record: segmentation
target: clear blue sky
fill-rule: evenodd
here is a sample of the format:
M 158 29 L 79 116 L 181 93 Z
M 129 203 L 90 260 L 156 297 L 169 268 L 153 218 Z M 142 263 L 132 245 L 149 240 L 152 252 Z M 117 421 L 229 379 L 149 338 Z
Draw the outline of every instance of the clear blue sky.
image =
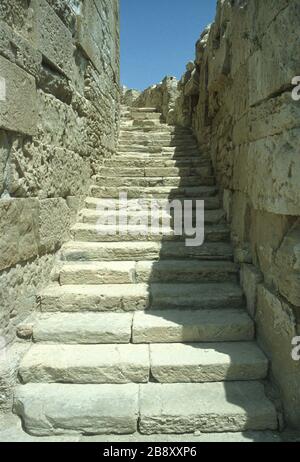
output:
M 203 29 L 214 20 L 217 0 L 121 0 L 121 82 L 129 88 L 144 89 L 152 84 L 160 82 L 167 74 L 179 78 L 184 73 L 186 63 L 195 57 L 195 44 Z

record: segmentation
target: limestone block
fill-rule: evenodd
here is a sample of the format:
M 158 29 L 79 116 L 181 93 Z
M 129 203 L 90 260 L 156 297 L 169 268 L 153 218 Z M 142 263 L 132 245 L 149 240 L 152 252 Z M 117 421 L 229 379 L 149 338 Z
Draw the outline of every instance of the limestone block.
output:
M 151 373 L 156 382 L 165 383 L 198 383 L 244 380 L 266 379 L 268 368 L 268 361 L 256 344 L 247 342 L 239 343 L 218 343 L 166 344 L 150 344 Z
M 43 252 L 52 252 L 61 246 L 69 237 L 70 221 L 70 210 L 65 200 L 61 198 L 55 198 L 53 199 L 48 199 L 40 201 L 39 206 L 39 223 L 40 245 L 40 250 Z
M 152 383 L 141 385 L 140 400 L 140 430 L 142 434 L 163 433 L 192 433 L 197 431 L 212 432 L 251 430 L 277 429 L 277 421 L 276 412 L 271 402 L 265 397 L 263 384 L 255 382 L 236 382 L 226 384 L 220 382 L 199 384 L 160 384 Z
M 74 313 L 57 313 L 51 314 L 40 315 L 38 320 L 35 324 L 33 330 L 33 338 L 35 342 L 41 342 L 49 344 L 57 343 L 70 344 L 128 344 L 131 340 L 131 332 L 133 313 Z
M 30 259 L 38 254 L 39 240 L 38 217 L 38 201 L 35 199 L 9 199 L 0 201 L 0 259 L 0 269 L 7 268 L 16 264 L 16 263 Z
M 80 433 L 87 434 L 128 434 L 137 432 L 138 408 L 138 385 L 133 384 L 119 385 L 80 385 L 58 384 L 29 384 L 17 388 L 14 408 L 16 413 L 21 416 L 27 431 L 33 435 L 68 434 Z
M 137 310 L 144 310 L 149 308 L 150 298 L 148 287 L 146 284 L 114 284 L 67 286 L 61 286 L 53 284 L 39 294 L 40 305 L 42 312 L 85 312 L 89 311 L 98 312 L 129 312 Z
M 23 36 L 27 37 L 32 26 L 31 9 L 27 0 L 1 0 L 0 9 L 0 19 L 2 20 Z
M 299 33 L 300 13 L 298 0 L 290 0 L 286 8 L 283 8 L 265 31 L 259 49 L 249 58 L 250 96 L 250 104 L 253 105 L 279 91 L 289 87 L 293 77 L 299 75 L 298 53 L 299 43 Z M 288 47 L 287 44 L 287 36 L 288 38 Z
M 39 344 L 32 346 L 21 362 L 19 373 L 23 383 L 37 382 L 50 383 L 64 383 L 101 384 L 108 383 L 112 384 L 141 383 L 146 383 L 149 379 L 149 349 L 147 345 L 134 345 L 130 344 L 122 345 L 47 345 Z
M 297 335 L 296 328 L 296 320 L 292 311 L 288 304 L 278 298 L 264 286 L 260 285 L 258 288 L 258 302 L 256 319 L 258 332 L 258 338 L 270 358 L 272 374 L 280 388 L 281 393 L 281 397 L 285 412 L 285 417 L 287 424 L 295 428 L 299 428 L 300 422 L 300 391 L 299 387 L 300 367 L 300 361 L 294 361 L 292 358 L 292 339 Z
M 53 256 L 47 255 L 39 258 L 35 258 L 31 261 L 20 264 L 1 272 L 0 279 L 0 303 L 2 316 L 0 316 L 0 330 L 3 330 L 8 341 L 11 342 L 15 339 L 16 327 L 19 323 L 25 320 L 36 307 L 36 292 L 49 283 L 49 276 L 53 267 L 54 260 Z
M 44 145 L 37 143 L 33 144 L 27 143 L 23 148 L 15 149 L 11 152 L 10 163 L 10 174 L 8 180 L 8 189 L 11 194 L 20 196 L 35 195 L 44 198 L 55 196 L 66 197 L 72 195 L 79 195 L 86 194 L 90 179 L 90 166 L 80 155 L 72 151 L 63 148 Z
M 103 65 L 101 57 L 101 50 L 107 53 L 108 50 L 104 48 L 106 46 L 104 34 L 104 26 L 100 16 L 99 11 L 94 1 L 92 1 L 83 3 L 82 12 L 78 22 L 78 35 L 77 39 L 79 44 L 100 73 L 103 69 Z
M 14 32 L 4 21 L 0 21 L 0 54 L 11 62 L 16 64 L 27 72 L 36 77 L 39 73 L 42 60 L 42 56 L 40 52 L 34 48 L 32 46 L 29 41 L 26 40 L 19 35 Z
M 300 171 L 300 161 L 297 155 L 300 132 L 299 127 L 294 129 L 285 131 L 282 134 L 264 138 L 251 143 L 244 151 L 239 153 L 239 161 L 235 165 L 233 181 L 234 188 L 248 193 L 251 200 L 257 209 L 269 211 L 271 213 L 285 215 L 299 215 L 300 191 L 298 186 Z M 259 168 L 256 166 L 259 158 Z
M 224 84 L 226 84 L 231 69 L 230 54 L 230 45 L 228 39 L 221 40 L 220 49 L 216 50 L 214 59 L 209 62 L 210 70 L 210 74 L 209 91 L 217 91 L 222 88 Z
M 233 134 L 234 144 L 240 144 L 255 141 L 269 136 L 273 136 L 290 129 L 297 127 L 300 116 L 300 103 L 292 100 L 290 92 L 287 92 L 277 97 L 265 101 L 258 106 L 252 107 L 236 124 L 234 128 Z
M 13 346 L 9 346 L 3 347 L 2 343 L 0 343 L 0 411 L 3 413 L 7 413 L 12 411 L 13 403 L 13 391 L 17 381 L 17 373 L 18 369 L 22 356 L 27 349 L 26 345 L 17 344 Z M 3 339 L 0 337 L 0 341 Z
M 73 43 L 72 34 L 69 30 L 55 13 L 46 0 L 32 0 L 31 5 L 34 12 L 34 23 L 32 35 L 32 40 L 34 45 L 56 68 L 64 73 L 68 78 L 72 78 L 74 64 L 73 59 L 74 48 Z
M 38 90 L 38 103 L 39 107 L 38 116 L 38 136 L 40 143 L 64 148 L 75 152 L 79 152 L 86 156 L 86 145 L 88 141 L 87 135 L 86 118 L 80 116 L 69 106 L 60 101 L 55 97 Z
M 243 264 L 241 268 L 241 284 L 243 288 L 246 297 L 247 303 L 247 307 L 249 314 L 253 317 L 255 316 L 257 299 L 257 288 L 258 284 L 262 282 L 263 276 L 261 272 L 253 265 Z
M 37 113 L 36 88 L 35 79 L 29 74 L 16 65 L 4 58 L 0 56 L 0 76 L 3 83 L 1 87 L 3 95 L 0 106 L 0 128 L 17 132 L 29 135 L 33 135 L 36 133 Z
M 277 253 L 276 257 L 277 275 L 278 273 L 277 279 L 280 292 L 289 302 L 298 307 L 300 307 L 300 223 L 298 219 L 296 224 L 286 236 L 283 241 Z

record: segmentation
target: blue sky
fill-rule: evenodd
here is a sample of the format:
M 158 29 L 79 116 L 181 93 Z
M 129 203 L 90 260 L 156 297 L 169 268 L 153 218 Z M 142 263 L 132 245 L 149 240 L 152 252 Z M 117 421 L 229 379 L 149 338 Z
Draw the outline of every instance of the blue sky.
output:
M 216 8 L 216 0 L 121 0 L 121 83 L 130 88 L 143 89 L 162 80 L 167 74 L 179 78 L 184 73 L 186 63 L 190 60 L 194 60 L 195 44 L 205 26 L 213 21 Z

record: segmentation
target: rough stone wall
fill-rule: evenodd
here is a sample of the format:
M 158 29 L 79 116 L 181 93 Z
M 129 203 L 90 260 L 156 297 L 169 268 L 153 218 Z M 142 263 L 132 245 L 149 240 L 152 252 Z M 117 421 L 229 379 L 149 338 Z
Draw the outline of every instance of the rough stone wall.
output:
M 129 89 L 125 86 L 123 86 L 121 90 L 121 101 L 122 105 L 129 106 L 133 106 L 134 101 L 140 96 L 141 92 L 137 90 L 133 89 Z
M 155 108 L 162 113 L 164 120 L 169 124 L 175 124 L 174 112 L 175 104 L 177 99 L 179 95 L 178 88 L 178 82 L 175 77 L 165 77 L 161 83 L 150 87 L 140 94 L 138 98 L 134 100 L 132 105 L 135 107 L 151 107 Z
M 300 0 L 218 0 L 216 21 L 204 31 L 196 45 L 195 63 L 189 63 L 186 73 L 178 84 L 179 95 L 175 103 L 175 123 L 192 126 L 197 137 L 202 151 L 210 153 L 232 231 L 236 261 L 241 264 L 241 282 L 245 290 L 249 312 L 256 320 L 259 341 L 271 360 L 271 376 L 279 388 L 286 421 L 291 426 L 300 428 L 300 362 L 292 359 L 292 339 L 300 333 L 300 159 L 299 150 L 300 128 L 300 102 L 292 99 L 292 79 L 300 74 L 299 56 Z M 144 98 L 150 93 L 147 89 Z
M 1 342 L 0 349 L 14 341 L 16 325 L 34 309 L 36 290 L 49 282 L 55 253 L 69 237 L 70 224 L 74 221 L 81 198 L 87 194 L 93 171 L 104 157 L 109 157 L 114 153 L 118 134 L 120 94 L 119 81 L 119 0 L 2 0 L 0 4 L 0 338 Z M 5 388 L 0 378 L 0 408 Z

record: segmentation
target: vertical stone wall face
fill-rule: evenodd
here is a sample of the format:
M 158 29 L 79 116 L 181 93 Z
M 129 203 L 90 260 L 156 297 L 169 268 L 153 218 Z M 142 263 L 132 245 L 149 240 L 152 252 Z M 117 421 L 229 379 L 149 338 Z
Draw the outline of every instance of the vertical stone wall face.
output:
M 235 258 L 241 265 L 241 282 L 245 290 L 249 312 L 256 319 L 258 338 L 271 360 L 271 375 L 279 387 L 287 423 L 300 429 L 300 362 L 292 359 L 292 339 L 300 333 L 300 158 L 299 151 L 300 129 L 300 102 L 292 99 L 292 78 L 299 76 L 300 0 L 218 0 L 215 22 L 204 31 L 196 45 L 195 63 L 189 63 L 186 73 L 178 84 L 178 94 L 175 104 L 175 124 L 192 126 L 203 152 L 210 152 L 232 231 L 232 238 L 235 244 Z M 151 106 L 156 100 L 147 89 L 140 99 Z
M 224 203 L 232 229 L 232 236 L 236 249 L 236 259 L 241 265 L 241 281 L 246 293 L 249 312 L 256 318 L 258 338 L 271 360 L 271 374 L 279 387 L 287 422 L 294 427 L 300 427 L 300 362 L 293 361 L 291 354 L 293 338 L 299 334 L 300 312 L 300 219 L 300 161 L 299 150 L 300 128 L 300 102 L 292 99 L 291 78 L 300 74 L 299 55 L 300 0 L 260 0 L 219 1 L 215 23 L 205 31 L 196 46 L 195 71 L 184 86 L 177 107 L 179 122 L 183 112 L 189 107 L 189 117 L 202 149 L 210 151 L 219 185 L 224 194 Z M 198 91 L 192 95 L 188 93 L 198 80 Z
M 92 174 L 97 164 L 114 153 L 118 134 L 120 94 L 119 81 L 119 0 L 2 0 L 0 6 L 0 326 L 1 346 L 12 343 L 15 337 L 15 326 L 35 308 L 35 295 L 38 288 L 49 282 L 55 253 L 68 238 L 70 225 L 74 221 L 81 198 L 87 194 Z M 0 407 L 1 403 L 1 382 L 0 378 Z

